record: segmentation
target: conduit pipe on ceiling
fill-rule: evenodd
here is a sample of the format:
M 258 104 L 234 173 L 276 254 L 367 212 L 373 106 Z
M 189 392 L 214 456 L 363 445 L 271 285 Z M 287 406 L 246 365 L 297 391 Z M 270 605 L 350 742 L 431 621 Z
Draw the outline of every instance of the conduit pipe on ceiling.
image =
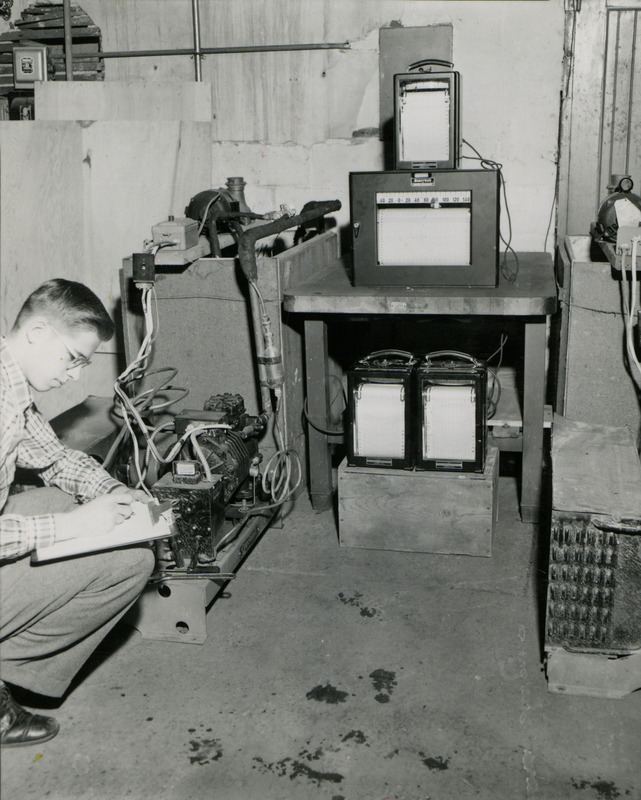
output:
M 200 47 L 200 55 L 212 55 L 242 53 L 283 51 L 317 50 L 328 49 L 350 49 L 349 41 L 341 43 L 316 43 L 273 45 L 254 45 L 211 48 Z M 96 55 L 100 58 L 154 57 L 159 56 L 193 56 L 195 53 L 194 49 L 187 48 L 184 49 L 150 50 L 128 51 L 101 51 Z
M 195 78 L 198 83 L 202 80 L 201 69 L 201 60 L 204 55 L 215 55 L 241 53 L 292 51 L 334 49 L 350 49 L 350 42 L 334 43 L 310 43 L 271 45 L 254 45 L 208 48 L 201 48 L 199 0 L 192 0 L 192 19 L 194 39 L 194 48 L 177 49 L 160 49 L 129 51 L 102 51 L 98 53 L 99 58 L 163 57 L 168 56 L 189 56 L 195 58 Z M 64 35 L 65 49 L 66 76 L 69 81 L 73 80 L 72 57 L 73 59 L 71 13 L 70 0 L 63 0 Z M 86 56 L 85 53 L 76 53 L 78 57 Z

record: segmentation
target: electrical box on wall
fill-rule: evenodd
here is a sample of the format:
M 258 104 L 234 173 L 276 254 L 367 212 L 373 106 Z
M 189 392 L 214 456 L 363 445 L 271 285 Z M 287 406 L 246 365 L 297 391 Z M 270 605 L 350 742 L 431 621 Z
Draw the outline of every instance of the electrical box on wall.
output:
M 453 24 L 437 24 L 417 27 L 392 26 L 379 29 L 379 85 L 380 131 L 381 139 L 391 140 L 394 121 L 394 75 L 407 72 L 411 64 L 427 58 L 451 62 L 453 58 Z M 391 157 L 387 168 L 392 168 Z
M 13 54 L 14 84 L 16 89 L 26 89 L 33 88 L 35 82 L 40 81 L 46 81 L 48 78 L 47 65 L 47 46 L 29 46 L 27 47 L 14 47 Z

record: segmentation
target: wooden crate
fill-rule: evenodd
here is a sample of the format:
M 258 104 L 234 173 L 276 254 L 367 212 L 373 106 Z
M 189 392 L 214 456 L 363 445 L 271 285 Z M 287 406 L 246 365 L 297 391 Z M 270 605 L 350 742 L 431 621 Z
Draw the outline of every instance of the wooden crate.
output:
M 497 516 L 498 448 L 489 447 L 484 474 L 428 472 L 350 467 L 344 459 L 338 469 L 339 536 L 341 546 L 414 552 L 491 556 L 493 535 Z

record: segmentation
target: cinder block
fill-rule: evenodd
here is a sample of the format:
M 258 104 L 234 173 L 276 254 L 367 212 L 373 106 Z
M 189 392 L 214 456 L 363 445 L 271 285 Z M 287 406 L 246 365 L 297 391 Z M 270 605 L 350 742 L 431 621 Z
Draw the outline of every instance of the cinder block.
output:
M 492 553 L 492 543 L 498 509 L 497 495 L 499 458 L 497 448 L 489 446 L 484 473 L 469 474 L 350 467 L 344 459 L 338 471 L 339 537 L 341 546 L 349 547 L 447 554 L 461 554 L 490 557 Z

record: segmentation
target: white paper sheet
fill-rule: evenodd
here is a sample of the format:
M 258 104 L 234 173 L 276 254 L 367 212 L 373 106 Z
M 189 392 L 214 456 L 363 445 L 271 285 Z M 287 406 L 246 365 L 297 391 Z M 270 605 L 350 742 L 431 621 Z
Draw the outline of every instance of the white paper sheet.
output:
M 378 263 L 382 266 L 396 266 L 411 265 L 426 266 L 433 265 L 456 266 L 465 266 L 471 264 L 471 212 L 469 208 L 435 208 L 425 205 L 411 206 L 394 206 L 380 207 L 377 212 L 377 243 Z
M 405 454 L 405 413 L 404 388 L 402 384 L 394 383 L 386 384 L 364 383 L 359 386 L 355 400 L 355 428 L 353 434 L 356 438 L 355 447 L 357 454 L 375 458 L 403 458 Z
M 406 87 L 400 103 L 400 133 L 401 137 L 400 158 L 404 161 L 449 161 L 450 117 L 450 97 L 448 88 L 441 82 L 416 83 L 417 89 L 411 89 L 411 84 Z
M 423 392 L 424 423 L 423 450 L 423 457 L 429 459 L 460 460 L 471 461 L 475 459 L 476 438 L 475 421 L 475 390 L 473 386 L 451 386 L 427 386 Z
M 136 501 L 132 503 L 132 515 L 105 534 L 95 535 L 88 534 L 80 537 L 60 540 L 49 546 L 38 548 L 31 554 L 31 562 L 36 563 L 115 548 L 160 538 L 164 538 L 173 535 L 171 528 L 173 517 L 171 510 L 163 512 L 156 523 L 152 520 L 149 507 L 144 503 Z

